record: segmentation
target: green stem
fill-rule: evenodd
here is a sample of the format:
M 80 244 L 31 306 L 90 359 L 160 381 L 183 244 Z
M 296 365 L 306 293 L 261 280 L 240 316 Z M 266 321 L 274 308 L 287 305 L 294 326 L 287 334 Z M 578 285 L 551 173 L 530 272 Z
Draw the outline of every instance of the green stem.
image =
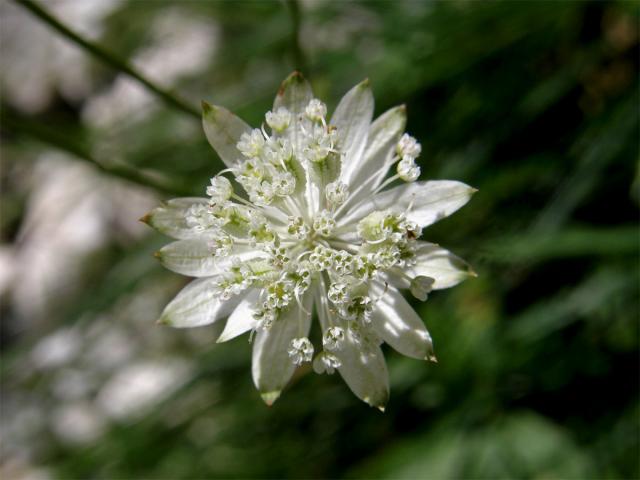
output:
M 107 174 L 121 178 L 142 186 L 154 189 L 161 192 L 172 195 L 187 195 L 192 193 L 176 187 L 159 178 L 152 178 L 125 164 L 111 164 L 100 161 L 94 157 L 84 143 L 59 133 L 57 129 L 44 126 L 39 122 L 34 122 L 8 111 L 5 106 L 1 110 L 0 122 L 3 128 L 17 135 L 26 135 L 46 144 L 71 154 L 75 158 L 85 161 Z
M 307 72 L 307 67 L 304 53 L 300 44 L 300 27 L 301 21 L 300 8 L 297 0 L 286 0 L 286 4 L 290 13 L 292 24 L 292 33 L 291 31 L 293 54 L 294 68 L 300 71 Z
M 168 105 L 176 108 L 198 119 L 201 117 L 199 110 L 190 105 L 182 99 L 168 91 L 156 85 L 132 67 L 129 63 L 106 50 L 98 44 L 84 38 L 77 33 L 73 31 L 54 17 L 45 9 L 32 0 L 15 0 L 13 1 L 22 6 L 28 10 L 62 35 L 90 53 L 98 59 L 106 63 L 115 69 L 125 73 L 139 82 L 155 95 L 161 99 Z

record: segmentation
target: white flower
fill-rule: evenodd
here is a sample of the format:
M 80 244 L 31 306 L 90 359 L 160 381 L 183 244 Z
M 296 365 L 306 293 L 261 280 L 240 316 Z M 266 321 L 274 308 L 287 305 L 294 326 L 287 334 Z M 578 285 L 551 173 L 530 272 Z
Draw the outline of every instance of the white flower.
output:
M 400 158 L 409 157 L 415 159 L 420 155 L 421 151 L 421 146 L 415 138 L 405 133 L 400 139 L 397 145 L 397 152 Z
M 280 107 L 274 112 L 270 111 L 265 114 L 265 119 L 269 127 L 278 132 L 282 132 L 289 126 L 291 119 L 291 113 L 284 107 Z
M 256 129 L 244 133 L 243 132 L 236 146 L 239 152 L 241 152 L 245 157 L 252 158 L 258 157 L 262 151 L 265 144 L 265 140 L 260 129 Z
M 323 121 L 326 115 L 327 111 L 326 105 L 318 99 L 312 98 L 305 107 L 305 113 L 308 118 L 313 121 Z
M 323 338 L 323 344 L 324 348 L 332 351 L 341 349 L 345 338 L 344 330 L 340 327 L 334 327 L 329 327 L 325 332 Z
M 336 368 L 339 368 L 341 365 L 341 361 L 334 354 L 327 352 L 321 352 L 316 358 L 313 362 L 313 368 L 315 372 L 319 374 L 324 373 L 333 374 Z
M 337 206 L 342 204 L 347 199 L 348 195 L 348 186 L 340 181 L 330 182 L 326 187 L 325 192 L 328 203 L 332 206 Z
M 211 202 L 217 204 L 226 202 L 231 196 L 233 192 L 232 186 L 229 180 L 222 176 L 215 176 L 210 179 L 210 185 L 206 189 L 206 194 L 211 198 Z
M 299 364 L 312 361 L 317 373 L 338 371 L 353 392 L 364 401 L 383 410 L 389 395 L 388 373 L 380 345 L 383 341 L 406 356 L 435 361 L 431 338 L 424 324 L 398 289 L 408 289 L 421 300 L 432 290 L 451 287 L 474 273 L 464 261 L 437 245 L 418 240 L 424 228 L 458 210 L 476 190 L 458 181 L 415 181 L 420 169 L 414 162 L 421 148 L 414 138 L 402 133 L 406 122 L 405 107 L 394 107 L 372 122 L 373 98 L 367 80 L 347 92 L 329 120 L 325 104 L 314 98 L 310 85 L 296 72 L 285 80 L 265 121 L 270 130 L 252 128 L 225 108 L 204 103 L 203 123 L 206 137 L 245 192 L 234 193 L 228 180 L 215 176 L 205 198 L 174 198 L 145 217 L 148 224 L 177 240 L 156 253 L 164 266 L 180 274 L 196 277 L 165 309 L 159 322 L 176 327 L 196 327 L 228 318 L 219 343 L 252 331 L 253 347 L 252 373 L 255 385 L 268 405 L 276 400 Z M 318 315 L 322 344 L 318 351 L 309 339 L 314 310 Z M 386 189 L 387 185 L 398 179 L 412 182 Z M 387 174 L 398 161 L 397 174 L 385 180 Z
M 415 162 L 415 158 L 409 156 L 405 156 L 397 165 L 397 172 L 399 177 L 403 180 L 407 182 L 412 182 L 417 180 L 420 175 L 421 170 L 419 166 Z
M 332 213 L 327 210 L 322 210 L 315 214 L 313 221 L 313 229 L 318 235 L 326 237 L 330 236 L 334 229 L 336 225 L 335 220 L 333 217 Z
M 307 362 L 311 362 L 312 358 L 313 358 L 314 348 L 308 338 L 304 337 L 300 338 L 295 338 L 291 340 L 290 347 L 288 353 L 290 357 L 295 365 L 300 365 Z

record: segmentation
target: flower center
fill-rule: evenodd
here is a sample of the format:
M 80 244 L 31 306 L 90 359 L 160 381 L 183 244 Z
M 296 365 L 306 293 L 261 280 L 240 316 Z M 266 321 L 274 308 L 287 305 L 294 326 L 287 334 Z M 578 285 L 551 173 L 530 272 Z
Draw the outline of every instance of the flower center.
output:
M 263 127 L 241 135 L 237 148 L 242 156 L 234 168 L 229 169 L 248 196 L 248 200 L 236 194 L 229 180 L 222 176 L 213 177 L 207 191 L 211 203 L 192 205 L 185 219 L 187 225 L 210 237 L 209 246 L 212 255 L 218 258 L 232 256 L 232 265 L 216 284 L 224 299 L 249 288 L 260 289 L 260 296 L 255 317 L 258 329 L 268 329 L 294 301 L 304 310 L 301 299 L 316 278 L 326 287 L 328 318 L 336 318 L 345 325 L 368 324 L 375 300 L 369 294 L 369 281 L 382 273 L 412 264 L 415 256 L 415 241 L 421 234 L 420 228 L 401 213 L 390 211 L 374 211 L 354 225 L 338 226 L 338 220 L 351 201 L 348 186 L 340 181 L 341 157 L 338 130 L 325 122 L 326 106 L 314 98 L 298 117 L 282 107 L 266 115 L 266 123 L 271 129 L 270 136 Z M 397 178 L 412 182 L 420 173 L 413 161 L 421 150 L 414 138 L 404 135 L 397 146 L 395 161 L 399 160 Z M 345 337 L 344 329 L 332 323 L 324 333 L 324 349 L 320 370 L 331 371 L 340 364 L 331 352 L 339 349 Z M 292 341 L 289 353 L 295 364 L 311 360 L 313 347 L 305 336 Z M 426 282 L 417 282 L 414 290 L 424 297 L 430 286 Z M 248 259 L 239 261 L 242 252 L 252 252 Z M 361 329 L 349 326 L 351 338 Z

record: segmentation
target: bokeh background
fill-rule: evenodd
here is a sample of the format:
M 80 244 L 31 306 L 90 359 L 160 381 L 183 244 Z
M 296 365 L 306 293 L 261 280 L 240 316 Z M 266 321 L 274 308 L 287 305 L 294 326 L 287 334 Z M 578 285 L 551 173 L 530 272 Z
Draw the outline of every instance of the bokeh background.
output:
M 5 479 L 382 478 L 398 479 L 527 478 L 562 479 L 639 478 L 639 405 L 638 58 L 638 2 L 462 1 L 189 1 L 39 0 L 53 20 L 14 0 L 1 0 L 0 13 L 2 146 L 0 268 L 2 364 L 0 476 Z M 299 370 L 290 389 L 269 409 L 252 386 L 247 336 L 216 346 L 216 326 L 180 331 L 154 325 L 161 309 L 188 280 L 161 268 L 151 254 L 167 241 L 136 220 L 163 199 L 200 193 L 221 164 L 202 133 L 198 115 L 200 99 L 227 106 L 257 126 L 282 81 L 295 68 L 301 69 L 331 109 L 349 87 L 368 76 L 373 84 L 377 114 L 399 103 L 408 104 L 408 130 L 423 144 L 422 179 L 459 179 L 480 190 L 460 212 L 423 232 L 425 237 L 468 259 L 480 276 L 414 305 L 434 336 L 438 365 L 407 359 L 388 349 L 392 396 L 384 415 L 357 400 L 338 376 L 316 376 Z M 131 77 L 126 69 L 149 80 L 147 87 Z M 73 41 L 60 32 L 67 28 L 79 35 Z

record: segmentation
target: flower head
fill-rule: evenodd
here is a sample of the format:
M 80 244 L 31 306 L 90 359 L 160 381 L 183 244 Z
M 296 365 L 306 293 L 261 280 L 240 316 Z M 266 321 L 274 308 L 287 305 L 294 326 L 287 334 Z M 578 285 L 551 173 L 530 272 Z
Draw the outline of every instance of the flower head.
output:
M 249 331 L 253 344 L 252 376 L 265 402 L 274 403 L 298 366 L 310 362 L 317 373 L 339 372 L 353 392 L 368 404 L 383 409 L 389 392 L 387 368 L 380 346 L 383 341 L 406 356 L 436 361 L 427 327 L 398 290 L 406 289 L 423 301 L 431 291 L 451 287 L 474 273 L 465 262 L 440 246 L 420 240 L 423 228 L 455 212 L 467 202 L 475 189 L 456 181 L 416 181 L 421 171 L 415 162 L 421 151 L 420 143 L 404 132 L 406 119 L 404 106 L 393 108 L 373 121 L 373 97 L 367 81 L 354 86 L 343 98 L 329 119 L 326 105 L 314 97 L 308 83 L 296 71 L 284 81 L 262 128 L 254 129 L 224 108 L 203 103 L 203 124 L 207 138 L 243 191 L 235 192 L 229 179 L 221 175 L 212 178 L 205 197 L 173 199 L 144 217 L 150 225 L 177 240 L 158 251 L 159 260 L 171 271 L 198 278 L 184 288 L 164 310 L 160 322 L 176 327 L 194 327 L 228 319 L 217 342 L 227 341 Z M 309 340 L 314 311 L 318 319 L 321 341 L 315 345 Z M 407 182 L 387 189 L 394 181 Z M 386 178 L 395 167 L 396 174 Z

